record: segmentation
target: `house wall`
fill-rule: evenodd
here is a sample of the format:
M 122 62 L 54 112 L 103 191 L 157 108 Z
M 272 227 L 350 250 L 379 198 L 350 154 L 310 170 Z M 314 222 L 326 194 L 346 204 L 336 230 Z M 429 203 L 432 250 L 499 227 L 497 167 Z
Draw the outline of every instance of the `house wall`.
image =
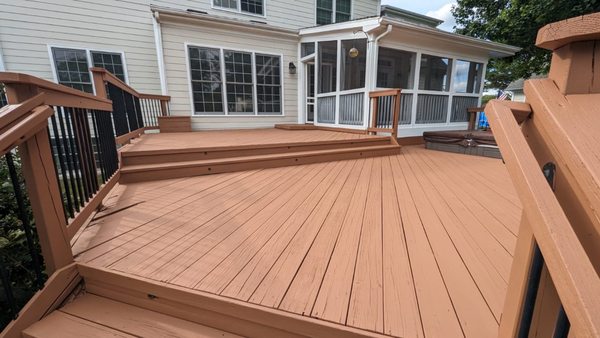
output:
M 288 66 L 289 62 L 293 62 L 297 65 L 298 38 L 273 34 L 263 31 L 252 31 L 245 29 L 232 34 L 229 28 L 218 25 L 194 25 L 183 23 L 161 23 L 168 89 L 171 96 L 171 114 L 176 115 L 188 116 L 192 114 L 193 107 L 191 103 L 190 81 L 188 76 L 189 68 L 186 58 L 186 44 L 210 47 L 218 47 L 236 50 L 258 52 L 282 56 L 284 116 L 193 116 L 192 122 L 195 129 L 252 128 L 273 126 L 274 123 L 295 123 L 297 119 L 297 75 L 289 74 Z
M 130 0 L 126 1 L 112 0 L 97 1 L 93 0 L 1 0 L 0 5 L 0 48 L 3 52 L 5 65 L 8 71 L 28 73 L 48 80 L 54 80 L 48 49 L 48 45 L 79 48 L 85 48 L 123 52 L 125 56 L 130 85 L 140 91 L 152 93 L 160 93 L 160 85 L 150 4 L 157 6 L 183 10 L 191 9 L 205 11 L 212 15 L 248 20 L 264 21 L 271 25 L 294 29 L 316 25 L 316 0 L 266 0 L 266 18 L 234 13 L 211 8 L 211 0 Z M 377 15 L 379 0 L 353 0 L 353 18 Z

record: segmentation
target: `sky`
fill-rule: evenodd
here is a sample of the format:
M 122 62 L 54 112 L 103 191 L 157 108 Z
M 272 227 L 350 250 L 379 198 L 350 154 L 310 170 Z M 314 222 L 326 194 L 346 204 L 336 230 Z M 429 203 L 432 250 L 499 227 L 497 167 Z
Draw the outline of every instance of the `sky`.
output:
M 451 8 L 455 1 L 449 0 L 382 0 L 382 5 L 390 5 L 418 13 L 437 18 L 445 22 L 437 28 L 439 28 L 444 30 L 451 31 L 455 23 L 454 19 L 451 13 Z

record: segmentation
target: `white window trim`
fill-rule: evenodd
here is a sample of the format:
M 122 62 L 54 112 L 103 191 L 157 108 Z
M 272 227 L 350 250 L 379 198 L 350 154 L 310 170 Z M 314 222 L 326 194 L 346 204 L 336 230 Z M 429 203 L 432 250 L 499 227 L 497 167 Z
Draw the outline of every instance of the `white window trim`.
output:
M 267 5 L 266 7 L 267 0 L 262 0 L 263 2 L 263 15 L 244 11 L 241 10 L 241 0 L 236 0 L 237 2 L 237 8 L 235 9 L 215 5 L 215 0 L 211 0 L 211 9 L 221 11 L 238 14 L 244 15 L 261 18 L 265 18 L 266 20 L 267 14 Z
M 125 83 L 129 85 L 129 78 L 127 64 L 124 51 L 120 51 L 110 50 L 99 48 L 89 48 L 77 46 L 61 45 L 48 44 L 47 47 L 51 68 L 53 74 L 54 82 L 58 84 L 59 83 L 55 60 L 52 52 L 52 48 L 73 49 L 80 50 L 84 50 L 86 54 L 88 66 L 88 71 L 90 75 L 91 84 L 93 89 L 94 95 L 96 94 L 96 89 L 94 84 L 93 75 L 89 69 L 90 68 L 94 67 L 93 62 L 91 55 L 91 51 L 98 52 L 118 54 L 121 55 L 123 65 L 123 69 L 125 78 Z
M 332 19 L 331 24 L 337 23 L 336 19 L 337 7 L 337 1 L 339 0 L 333 0 Z M 317 23 L 318 15 L 318 7 L 317 9 L 318 0 L 314 0 L 315 7 L 314 15 L 315 13 L 315 26 L 324 26 Z M 354 0 L 350 0 L 350 18 L 348 21 L 352 21 L 354 18 Z
M 251 50 L 234 47 L 234 48 L 185 42 L 184 44 L 188 85 L 188 92 L 190 100 L 191 112 L 191 117 L 213 117 L 217 118 L 238 117 L 264 117 L 268 118 L 279 117 L 285 117 L 285 94 L 284 73 L 286 69 L 283 54 L 264 51 Z M 201 114 L 196 112 L 194 103 L 190 61 L 189 54 L 189 47 L 208 48 L 219 50 L 221 60 L 220 64 L 221 72 L 222 94 L 223 114 Z M 229 50 L 239 52 L 252 53 L 252 58 L 253 96 L 253 114 L 229 114 L 227 103 L 226 81 L 225 73 L 224 50 Z M 255 58 L 256 54 L 263 54 L 271 56 L 276 56 L 280 58 L 281 71 L 280 72 L 281 94 L 281 113 L 277 114 L 258 114 L 257 88 Z

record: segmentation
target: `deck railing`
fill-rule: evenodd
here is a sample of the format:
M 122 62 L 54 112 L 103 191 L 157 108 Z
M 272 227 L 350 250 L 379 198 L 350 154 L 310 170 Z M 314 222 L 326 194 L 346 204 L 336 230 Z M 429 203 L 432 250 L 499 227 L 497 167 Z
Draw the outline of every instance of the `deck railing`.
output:
M 600 38 L 600 13 L 548 25 L 539 31 L 537 45 L 554 51 L 549 78 L 525 81 L 527 104 L 493 100 L 484 108 L 523 207 L 523 212 L 499 333 L 500 337 L 600 337 L 600 221 L 596 215 L 600 205 L 598 173 L 595 152 L 600 145 L 597 139 L 597 124 L 591 112 L 597 113 L 599 88 L 595 83 L 592 69 L 583 70 L 585 65 L 592 67 L 597 56 L 597 42 Z
M 158 116 L 169 116 L 168 105 L 170 100 L 169 96 L 143 94 L 138 92 L 134 89 L 109 72 L 102 68 L 91 68 L 96 91 L 96 95 L 103 98 L 112 99 L 114 109 L 113 112 L 117 143 L 122 144 L 143 133 L 145 130 L 158 128 Z
M 45 277 L 42 272 L 44 268 L 48 276 L 71 264 L 73 260 L 70 242 L 88 218 L 96 211 L 107 194 L 120 178 L 118 146 L 141 134 L 148 127 L 155 127 L 151 117 L 166 114 L 168 97 L 140 94 L 114 80 L 112 74 L 95 68 L 94 74 L 102 74 L 101 82 L 96 82 L 96 93 L 110 93 L 111 101 L 105 96 L 90 94 L 24 74 L 0 72 L 0 81 L 5 87 L 9 104 L 0 109 L 0 151 L 1 163 L 10 185 L 1 193 L 14 197 L 14 204 L 3 206 L 4 212 L 14 219 L 10 224 L 3 224 L 3 231 L 10 227 L 17 227 L 24 232 L 32 269 L 31 293 L 42 287 Z M 16 317 L 22 305 L 14 298 L 15 272 L 9 270 L 5 262 L 1 262 L 0 272 L 2 291 L 2 311 Z M 141 100 L 149 101 L 145 109 Z M 41 257 L 37 248 L 38 242 L 42 253 Z
M 369 93 L 371 109 L 371 121 L 367 132 L 375 133 L 382 132 L 391 134 L 393 138 L 397 138 L 398 132 L 398 126 L 400 113 L 401 93 L 401 89 L 391 89 L 387 90 L 373 91 Z

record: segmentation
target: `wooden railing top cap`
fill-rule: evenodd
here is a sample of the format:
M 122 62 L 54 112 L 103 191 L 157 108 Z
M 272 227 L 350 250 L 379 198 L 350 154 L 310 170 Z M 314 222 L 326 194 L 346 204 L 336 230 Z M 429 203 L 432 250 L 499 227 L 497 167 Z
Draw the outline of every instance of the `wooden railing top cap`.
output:
M 108 104 L 110 106 L 112 105 L 112 101 L 69 87 L 35 77 L 27 74 L 8 72 L 0 72 L 0 83 L 9 84 L 15 84 L 28 85 L 68 95 L 73 97 L 77 97 L 98 102 L 104 105 Z
M 536 43 L 538 47 L 550 50 L 555 50 L 561 47 L 574 42 L 581 41 L 600 40 L 600 12 L 596 13 L 580 16 L 549 24 L 541 28 L 538 32 Z

